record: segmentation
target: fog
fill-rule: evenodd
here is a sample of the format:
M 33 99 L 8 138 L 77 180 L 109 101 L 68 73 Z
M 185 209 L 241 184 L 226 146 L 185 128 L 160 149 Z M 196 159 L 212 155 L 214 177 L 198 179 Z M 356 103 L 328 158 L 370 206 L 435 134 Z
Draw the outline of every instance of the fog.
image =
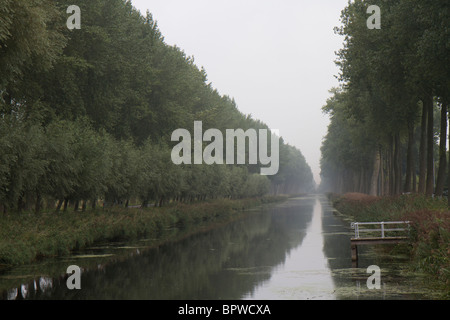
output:
M 329 96 L 329 90 L 339 84 L 336 77 L 339 68 L 334 64 L 335 52 L 342 47 L 342 38 L 334 33 L 333 27 L 339 26 L 340 11 L 347 5 L 347 0 L 323 0 L 319 1 L 291 0 L 276 1 L 270 0 L 247 0 L 243 1 L 231 0 L 132 0 L 133 5 L 143 13 L 149 10 L 157 22 L 167 44 L 176 45 L 185 51 L 188 56 L 193 56 L 197 66 L 205 68 L 208 76 L 208 82 L 222 94 L 234 98 L 240 111 L 264 122 L 272 129 L 278 129 L 285 142 L 300 149 L 312 169 L 316 182 L 320 183 L 320 147 L 329 122 L 327 116 L 323 115 L 321 109 Z

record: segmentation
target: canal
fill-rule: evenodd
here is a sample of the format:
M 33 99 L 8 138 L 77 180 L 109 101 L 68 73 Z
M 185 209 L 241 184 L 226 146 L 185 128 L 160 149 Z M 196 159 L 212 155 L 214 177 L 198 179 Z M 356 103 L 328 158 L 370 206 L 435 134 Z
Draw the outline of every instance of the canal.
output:
M 240 220 L 158 246 L 150 246 L 154 239 L 145 239 L 131 243 L 110 243 L 100 244 L 68 257 L 50 259 L 27 266 L 18 267 L 0 274 L 0 299 L 50 299 L 55 300 L 84 299 L 217 300 L 294 300 L 389 299 L 433 299 L 433 289 L 425 286 L 422 276 L 407 272 L 407 258 L 401 254 L 384 256 L 373 248 L 362 248 L 358 267 L 352 266 L 350 246 L 351 224 L 335 211 L 323 195 L 312 195 L 291 199 L 283 203 L 252 210 Z M 65 271 L 69 265 L 78 265 L 82 270 L 80 291 L 67 289 Z M 369 290 L 367 286 L 367 267 L 377 264 L 381 270 L 381 289 Z

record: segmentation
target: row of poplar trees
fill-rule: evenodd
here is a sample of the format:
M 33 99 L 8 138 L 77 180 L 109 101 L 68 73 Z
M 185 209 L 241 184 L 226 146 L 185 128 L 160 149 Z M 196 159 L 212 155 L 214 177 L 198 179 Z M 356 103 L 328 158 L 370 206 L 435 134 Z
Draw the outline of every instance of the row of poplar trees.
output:
M 314 187 L 310 168 L 299 150 L 282 142 L 280 146 L 280 169 L 277 175 L 268 177 L 259 175 L 259 166 L 235 165 L 193 165 L 175 166 L 171 160 L 171 133 L 178 128 L 192 129 L 195 121 L 203 121 L 204 128 L 231 129 L 269 129 L 265 124 L 241 113 L 233 99 L 219 94 L 208 81 L 205 70 L 196 66 L 192 57 L 188 57 L 179 47 L 167 45 L 150 12 L 143 16 L 128 0 L 78 0 L 76 4 L 81 9 L 81 29 L 68 30 L 66 22 L 70 15 L 66 11 L 73 1 L 36 0 L 32 1 L 0 0 L 0 211 L 11 212 L 30 210 L 81 208 L 98 205 L 100 199 L 107 204 L 152 204 L 161 205 L 170 201 L 189 201 L 223 197 L 236 198 L 261 196 L 271 192 L 286 193 L 304 192 Z
M 332 96 L 322 110 L 330 116 L 331 122 L 323 142 L 321 166 L 324 189 L 337 193 L 360 192 L 376 195 L 393 195 L 412 192 L 441 196 L 447 186 L 447 128 L 450 97 L 450 2 L 446 0 L 374 0 L 370 1 L 354 0 L 342 12 L 341 19 L 342 25 L 334 30 L 344 38 L 344 46 L 337 54 L 336 62 L 340 69 L 339 78 L 342 86 L 331 90 Z M 370 5 L 377 5 L 381 10 L 381 29 L 370 29 L 367 24 L 370 14 L 367 10 Z

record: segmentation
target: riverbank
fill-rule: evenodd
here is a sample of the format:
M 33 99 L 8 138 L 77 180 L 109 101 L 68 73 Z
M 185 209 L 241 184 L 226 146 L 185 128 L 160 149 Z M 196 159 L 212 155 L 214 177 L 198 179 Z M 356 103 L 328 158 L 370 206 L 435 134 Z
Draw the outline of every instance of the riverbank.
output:
M 0 269 L 30 263 L 47 257 L 64 256 L 69 254 L 74 250 L 79 250 L 102 241 L 133 240 L 144 237 L 151 237 L 156 238 L 164 236 L 165 240 L 170 240 L 174 229 L 189 229 L 193 232 L 214 224 L 230 221 L 239 217 L 245 210 L 262 205 L 287 200 L 286 196 L 266 196 L 266 197 L 235 200 L 222 199 L 190 204 L 177 203 L 166 207 L 138 208 L 120 208 L 96 209 L 84 212 L 76 212 L 32 214 L 12 214 L 0 217 Z
M 425 272 L 443 284 L 447 297 L 450 299 L 450 211 L 447 206 L 447 199 L 435 199 L 416 194 L 386 197 L 377 197 L 353 193 L 341 196 L 335 195 L 328 195 L 334 207 L 342 214 L 357 222 L 372 221 L 411 221 L 410 239 L 407 246 L 403 251 L 407 253 L 411 262 L 410 269 L 415 272 Z

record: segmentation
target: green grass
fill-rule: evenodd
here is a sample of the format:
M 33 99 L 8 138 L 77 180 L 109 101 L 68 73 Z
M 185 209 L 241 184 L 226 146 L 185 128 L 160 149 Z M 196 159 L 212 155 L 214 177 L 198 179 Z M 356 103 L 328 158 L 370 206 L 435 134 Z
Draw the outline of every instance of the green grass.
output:
M 284 197 L 265 197 L 259 198 L 236 200 L 229 200 L 225 199 L 191 204 L 178 204 L 160 208 L 132 209 L 119 208 L 99 209 L 84 212 L 46 213 L 37 215 L 33 214 L 12 214 L 5 216 L 0 216 L 0 267 L 9 267 L 29 263 L 47 257 L 62 256 L 70 254 L 74 250 L 81 249 L 102 241 L 127 240 L 134 240 L 143 237 L 157 238 L 163 236 L 176 226 L 180 229 L 190 228 L 194 231 L 206 225 L 228 221 L 240 216 L 244 210 L 263 204 L 284 200 Z

